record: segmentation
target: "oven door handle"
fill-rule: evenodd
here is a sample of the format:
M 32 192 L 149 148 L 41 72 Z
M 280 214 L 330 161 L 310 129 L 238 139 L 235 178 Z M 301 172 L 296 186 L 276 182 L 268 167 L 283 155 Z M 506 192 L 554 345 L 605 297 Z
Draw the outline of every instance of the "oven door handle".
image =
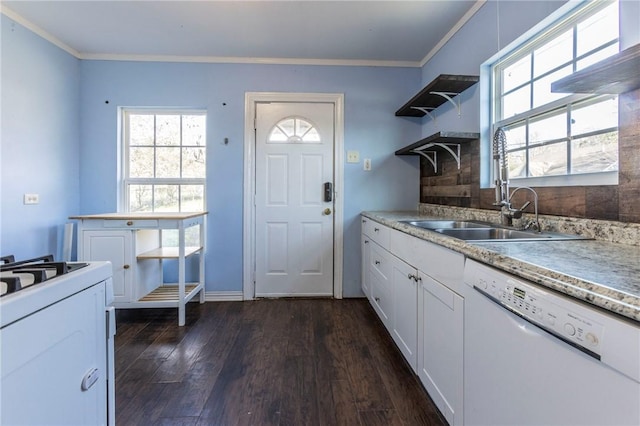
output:
M 107 306 L 105 310 L 106 312 L 106 325 L 107 329 L 106 331 L 107 339 L 111 339 L 115 336 L 116 332 L 116 319 L 115 308 L 112 306 Z
M 107 370 L 106 379 L 107 385 L 107 426 L 115 426 L 115 364 L 114 343 L 116 331 L 116 312 L 114 306 L 106 306 L 105 310 L 106 320 L 106 324 L 107 354 L 106 352 Z

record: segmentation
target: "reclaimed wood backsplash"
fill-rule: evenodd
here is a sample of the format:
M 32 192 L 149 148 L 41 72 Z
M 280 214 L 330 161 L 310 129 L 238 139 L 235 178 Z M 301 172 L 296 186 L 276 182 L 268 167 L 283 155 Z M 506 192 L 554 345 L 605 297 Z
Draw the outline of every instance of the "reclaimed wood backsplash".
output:
M 640 223 L 640 89 L 619 96 L 619 185 L 557 187 L 535 187 L 539 197 L 539 212 L 543 214 Z M 438 170 L 434 171 L 433 166 L 421 158 L 421 166 L 420 202 L 425 203 L 498 210 L 493 204 L 496 192 L 492 188 L 480 189 L 480 151 L 479 140 L 461 145 L 461 163 L 459 171 L 454 159 L 444 153 L 438 157 Z M 526 191 L 519 191 L 513 199 L 515 206 L 522 205 L 529 195 Z M 526 209 L 533 212 L 533 204 Z

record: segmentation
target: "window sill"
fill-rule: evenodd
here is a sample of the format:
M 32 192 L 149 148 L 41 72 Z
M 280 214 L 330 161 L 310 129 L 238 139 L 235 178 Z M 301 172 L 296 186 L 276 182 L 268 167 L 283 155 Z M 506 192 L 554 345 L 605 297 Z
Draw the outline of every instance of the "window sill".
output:
M 510 178 L 509 182 L 511 188 L 520 186 L 543 187 L 597 186 L 608 185 L 618 185 L 618 171 L 612 171 L 614 172 L 592 173 L 569 175 L 521 178 Z

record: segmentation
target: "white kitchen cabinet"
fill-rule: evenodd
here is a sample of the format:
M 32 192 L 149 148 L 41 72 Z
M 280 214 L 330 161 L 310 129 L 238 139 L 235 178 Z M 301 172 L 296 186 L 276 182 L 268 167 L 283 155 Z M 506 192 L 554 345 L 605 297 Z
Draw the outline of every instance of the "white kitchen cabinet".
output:
M 131 268 L 131 262 L 133 250 L 133 235 L 132 231 L 124 230 L 100 231 L 86 230 L 81 233 L 82 243 L 82 250 L 79 254 L 79 258 L 85 260 L 102 260 L 112 262 L 113 278 L 114 303 L 125 303 L 133 301 L 132 273 L 136 270 Z
M 389 249 L 389 241 L 391 229 L 379 223 L 369 219 L 363 217 L 363 233 L 367 235 L 374 241 L 387 250 Z
M 416 269 L 395 256 L 392 256 L 391 277 L 393 296 L 393 317 L 391 331 L 392 338 L 415 373 L 417 370 L 417 333 L 418 283 L 421 279 Z
M 419 309 L 418 316 L 418 357 L 418 376 L 436 405 L 450 425 L 463 425 L 463 419 L 463 312 L 464 302 L 463 298 L 426 274 L 421 273 L 418 302 Z
M 362 257 L 361 270 L 361 287 L 365 297 L 370 298 L 370 282 L 369 273 L 370 251 L 369 246 L 370 248 L 371 241 L 369 237 L 363 233 L 361 237 L 361 253 Z
M 392 327 L 393 294 L 391 278 L 391 271 L 392 255 L 382 247 L 373 241 L 369 243 L 369 270 L 370 288 L 371 294 L 370 301 L 387 329 L 390 331 Z
M 180 326 L 185 324 L 185 305 L 198 294 L 200 303 L 204 303 L 205 213 L 108 213 L 102 214 L 70 217 L 78 220 L 78 256 L 80 261 L 108 261 L 112 262 L 115 298 L 113 305 L 117 308 L 178 308 L 178 322 Z M 178 283 L 164 283 L 163 265 L 166 260 L 178 261 Z M 198 255 L 198 281 L 186 282 L 186 259 L 194 255 Z M 162 231 L 177 230 L 178 236 L 177 247 L 163 247 L 162 242 Z M 192 246 L 185 246 L 185 229 L 198 227 L 199 244 Z
M 394 233 L 398 232 L 363 216 L 362 220 L 363 272 L 363 287 L 369 287 L 369 299 L 372 306 L 414 371 L 417 367 L 417 271 L 395 256 L 389 250 L 390 242 Z
M 463 287 L 464 256 L 441 246 L 390 228 L 363 216 L 363 278 L 368 280 L 370 292 L 370 302 L 390 333 L 394 341 L 450 425 L 463 425 L 463 318 L 464 300 L 459 294 Z

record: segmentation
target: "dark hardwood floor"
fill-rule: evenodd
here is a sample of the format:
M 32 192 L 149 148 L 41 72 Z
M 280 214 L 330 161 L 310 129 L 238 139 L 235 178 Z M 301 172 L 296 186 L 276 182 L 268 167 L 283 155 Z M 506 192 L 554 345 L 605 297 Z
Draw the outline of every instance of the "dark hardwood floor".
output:
M 220 302 L 188 305 L 185 327 L 177 327 L 177 309 L 119 310 L 117 318 L 116 353 L 116 425 L 350 425 L 445 425 L 444 421 L 366 300 L 279 299 L 248 302 Z

